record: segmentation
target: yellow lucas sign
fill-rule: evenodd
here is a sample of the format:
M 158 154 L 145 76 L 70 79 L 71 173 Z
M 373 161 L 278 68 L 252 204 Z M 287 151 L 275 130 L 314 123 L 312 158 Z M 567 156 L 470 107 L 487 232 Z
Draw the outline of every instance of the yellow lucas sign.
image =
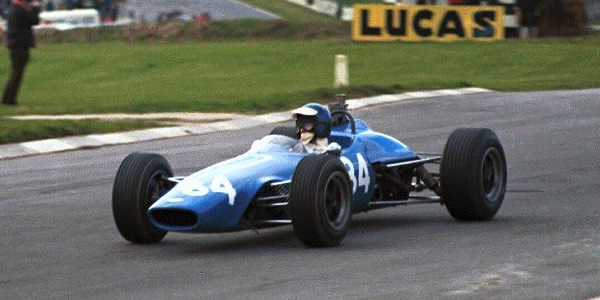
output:
M 461 40 L 466 39 L 487 41 L 504 39 L 504 8 L 500 6 L 437 6 L 433 5 L 427 6 L 401 5 L 377 5 L 357 4 L 353 6 L 352 39 L 358 41 L 438 41 Z

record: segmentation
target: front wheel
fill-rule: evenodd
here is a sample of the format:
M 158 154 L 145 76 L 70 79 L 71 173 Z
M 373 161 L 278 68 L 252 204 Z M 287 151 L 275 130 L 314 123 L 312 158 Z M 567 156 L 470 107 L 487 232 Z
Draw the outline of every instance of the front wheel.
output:
M 118 169 L 113 188 L 112 204 L 113 214 L 118 231 L 128 241 L 139 244 L 156 243 L 162 240 L 167 232 L 159 229 L 152 225 L 148 215 L 148 208 L 168 191 L 172 186 L 166 179 L 174 175 L 169 164 L 165 158 L 157 154 L 143 153 L 132 153 L 125 158 Z
M 497 136 L 492 130 L 485 128 L 462 128 L 454 131 L 449 137 L 445 147 L 440 168 L 442 198 L 450 214 L 458 220 L 471 221 L 478 221 L 490 220 L 498 211 L 503 201 L 507 183 L 507 171 L 505 155 L 501 144 Z
M 298 238 L 307 246 L 318 247 L 328 247 L 338 245 L 346 235 L 351 220 L 352 208 L 352 192 L 347 171 L 339 158 L 332 155 L 310 155 L 300 161 L 294 172 L 290 189 L 289 209 L 294 230 Z

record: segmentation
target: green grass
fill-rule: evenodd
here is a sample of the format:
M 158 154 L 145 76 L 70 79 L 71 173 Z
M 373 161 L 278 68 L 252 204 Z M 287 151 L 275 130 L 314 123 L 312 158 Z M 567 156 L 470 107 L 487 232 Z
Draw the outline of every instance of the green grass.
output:
M 386 3 L 382 1 L 384 0 L 337 0 L 336 2 L 344 6 L 351 6 L 354 4 L 384 4 Z
M 114 121 L 109 122 L 93 120 L 79 121 L 33 121 L 29 120 L 25 121 L 1 118 L 0 121 L 0 144 L 22 142 L 26 141 L 77 135 L 82 135 L 96 133 L 104 133 L 117 132 L 145 128 L 164 126 L 153 122 L 143 121 Z
M 37 39 L 40 44 L 73 43 L 94 43 L 111 42 L 146 43 L 150 42 L 161 43 L 176 43 L 196 41 L 251 40 L 265 39 L 276 40 L 296 40 L 347 39 L 350 31 L 350 23 L 340 22 L 294 22 L 286 20 L 280 20 L 268 21 L 252 19 L 238 19 L 240 20 L 212 21 L 207 25 L 194 22 L 175 22 L 143 24 L 136 24 L 125 27 L 110 27 L 88 28 L 65 31 L 48 31 L 38 32 Z
M 186 42 L 177 44 L 108 42 L 43 44 L 33 51 L 21 91 L 18 107 L 0 106 L 0 115 L 96 113 L 119 112 L 228 112 L 259 113 L 293 108 L 312 101 L 328 102 L 340 91 L 354 97 L 417 90 L 477 86 L 503 91 L 522 91 L 600 87 L 600 69 L 595 67 L 600 57 L 600 34 L 583 38 L 521 41 L 517 40 L 488 43 L 463 42 L 447 43 L 354 43 L 347 40 L 290 41 L 286 40 L 257 40 L 198 42 Z M 135 123 L 117 124 L 102 122 L 19 122 L 0 119 L 0 135 L 3 143 L 68 135 L 124 130 L 153 125 Z M 348 54 L 351 87 L 343 90 L 332 89 L 334 54 Z M 0 59 L 0 85 L 6 81 L 9 68 L 8 59 Z M 8 57 L 7 49 L 1 48 L 0 57 Z
M 185 41 L 196 40 L 204 40 L 208 41 L 221 40 L 235 40 L 268 39 L 272 40 L 276 39 L 299 40 L 319 40 L 331 38 L 346 39 L 350 31 L 350 23 L 336 22 L 293 22 L 286 20 L 267 21 L 247 19 L 213 22 L 202 31 L 201 34 L 191 37 L 187 36 Z
M 600 87 L 600 69 L 594 67 L 600 57 L 600 39 L 587 39 L 512 41 L 492 43 L 459 42 L 455 43 L 356 43 L 341 41 L 267 41 L 211 42 L 175 44 L 127 44 L 118 42 L 87 44 L 65 44 L 43 45 L 33 52 L 21 91 L 18 107 L 0 107 L 0 115 L 123 112 L 191 111 L 264 112 L 294 107 L 308 101 L 321 101 L 337 92 L 330 88 L 333 80 L 333 59 L 335 54 L 349 55 L 350 81 L 357 94 L 369 94 L 372 89 L 413 90 L 455 87 L 474 85 L 498 90 L 531 90 Z M 9 64 L 6 58 L 0 61 L 0 82 L 6 82 Z M 7 57 L 7 50 L 1 49 L 0 57 Z

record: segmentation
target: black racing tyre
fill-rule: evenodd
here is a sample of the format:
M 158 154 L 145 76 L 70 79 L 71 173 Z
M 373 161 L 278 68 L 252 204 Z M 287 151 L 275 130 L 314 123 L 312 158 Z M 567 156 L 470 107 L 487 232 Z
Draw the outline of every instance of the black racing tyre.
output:
M 278 126 L 273 129 L 270 134 L 273 135 L 281 135 L 289 137 L 296 139 L 298 139 L 298 134 L 297 136 L 296 128 L 292 126 Z
M 455 219 L 463 221 L 483 221 L 492 219 L 501 206 L 505 193 L 507 181 L 507 171 L 505 155 L 501 144 L 497 136 L 492 130 L 485 128 L 462 128 L 454 131 L 449 137 L 444 149 L 440 169 L 440 178 L 442 194 L 442 198 L 449 212 Z
M 159 229 L 152 225 L 148 216 L 148 208 L 173 186 L 165 178 L 172 177 L 173 173 L 169 164 L 165 158 L 157 154 L 143 153 L 132 153 L 125 158 L 118 169 L 113 188 L 112 205 L 115 222 L 119 232 L 128 241 L 139 244 L 156 243 L 161 241 L 167 232 Z
M 302 159 L 297 166 L 293 175 L 290 190 L 289 210 L 294 230 L 297 236 L 305 245 L 315 247 L 328 247 L 338 245 L 346 235 L 351 220 L 352 210 L 352 192 L 348 174 L 344 166 L 337 156 L 329 155 L 311 155 Z

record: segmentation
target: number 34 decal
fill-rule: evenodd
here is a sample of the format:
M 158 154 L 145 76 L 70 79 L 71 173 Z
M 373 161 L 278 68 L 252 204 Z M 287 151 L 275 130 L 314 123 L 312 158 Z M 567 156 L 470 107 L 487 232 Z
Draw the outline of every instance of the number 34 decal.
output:
M 221 175 L 215 177 L 212 181 L 210 185 L 210 192 L 217 193 L 222 193 L 228 195 L 228 201 L 229 205 L 233 206 L 235 200 L 236 192 L 229 180 L 225 177 Z M 199 197 L 207 195 L 209 193 L 209 189 L 201 183 L 197 185 L 189 186 L 182 188 L 182 193 L 188 196 L 192 196 Z
M 370 178 L 368 169 L 368 165 L 366 161 L 363 156 L 359 153 L 357 153 L 358 169 L 358 177 L 356 177 L 355 172 L 354 166 L 350 160 L 346 157 L 340 157 L 340 159 L 345 166 L 348 172 L 350 179 L 352 183 L 352 187 L 353 193 L 356 193 L 358 187 L 364 186 L 364 194 L 368 193 L 370 181 Z
M 212 179 L 209 187 L 207 187 L 201 183 L 182 187 L 181 191 L 184 195 L 196 197 L 201 197 L 207 195 L 209 192 L 226 194 L 228 197 L 228 201 L 229 205 L 233 206 L 235 202 L 236 192 L 231 183 L 225 176 L 219 175 Z M 352 186 L 353 193 L 356 193 L 358 187 L 364 187 L 364 194 L 368 193 L 369 189 L 370 179 L 367 162 L 361 154 L 357 152 L 358 170 L 358 176 L 356 176 L 354 166 L 351 160 L 346 157 L 340 157 L 340 159 L 347 169 Z

